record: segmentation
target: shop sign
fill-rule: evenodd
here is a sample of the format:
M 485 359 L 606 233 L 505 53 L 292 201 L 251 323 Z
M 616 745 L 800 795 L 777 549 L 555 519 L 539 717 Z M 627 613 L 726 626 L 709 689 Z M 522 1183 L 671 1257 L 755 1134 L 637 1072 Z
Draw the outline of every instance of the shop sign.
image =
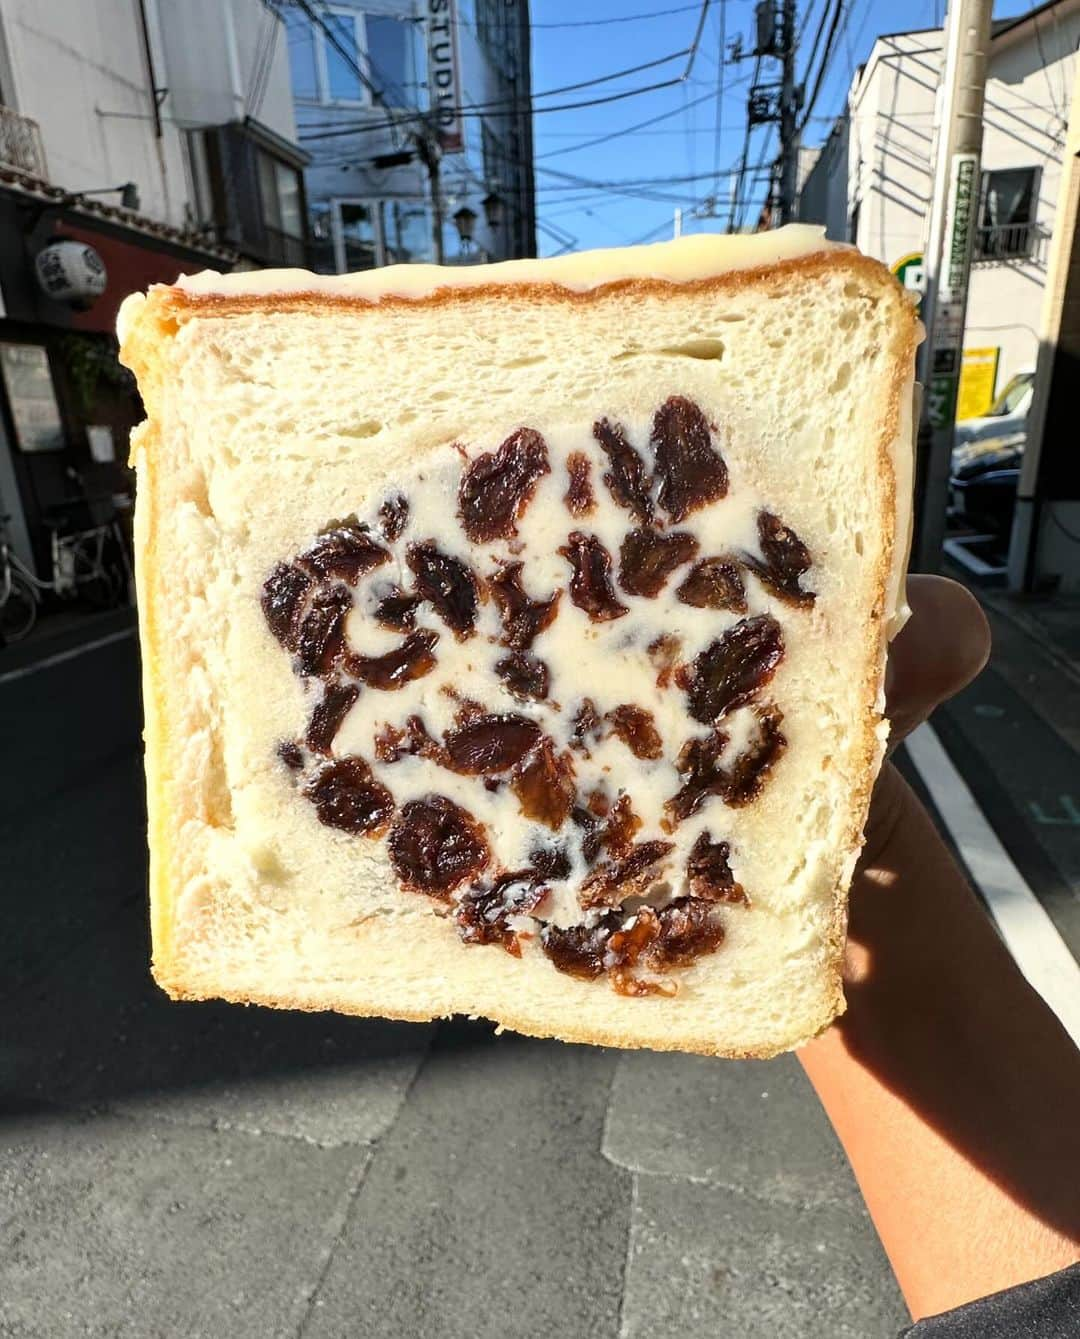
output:
M 967 348 L 963 350 L 956 415 L 957 421 L 983 416 L 988 413 L 994 402 L 1000 349 L 996 347 L 981 348 Z
M 458 18 L 455 0 L 427 0 L 426 20 L 430 106 L 435 125 L 438 144 L 444 153 L 461 152 L 465 146 L 461 109 L 460 62 L 457 36 Z

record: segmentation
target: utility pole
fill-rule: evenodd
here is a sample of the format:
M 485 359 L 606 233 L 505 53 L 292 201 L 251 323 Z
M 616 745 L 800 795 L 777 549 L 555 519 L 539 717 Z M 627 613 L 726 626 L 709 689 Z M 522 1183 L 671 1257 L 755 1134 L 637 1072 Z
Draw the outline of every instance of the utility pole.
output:
M 927 389 L 924 404 L 931 439 L 924 459 L 917 502 L 914 566 L 917 571 L 934 572 L 940 566 L 946 514 L 957 395 L 961 366 L 969 277 L 981 188 L 980 164 L 986 79 L 991 25 L 992 0 L 949 0 L 945 28 L 945 63 L 939 92 L 935 174 L 925 257 L 926 286 L 922 312 L 928 335 L 920 356 L 920 378 Z
M 778 201 L 781 224 L 792 221 L 796 214 L 796 202 L 799 132 L 797 114 L 802 102 L 802 89 L 795 81 L 795 66 L 797 47 L 796 20 L 796 0 L 758 0 L 755 9 L 755 38 L 752 50 L 744 52 L 741 36 L 732 45 L 731 59 L 736 62 L 753 56 L 756 62 L 747 100 L 747 127 L 741 164 L 733 191 L 727 231 L 735 231 L 739 195 L 745 185 L 751 129 L 757 125 L 778 124 L 780 145 L 777 161 L 779 181 Z M 760 78 L 764 60 L 778 61 L 781 67 L 780 78 Z
M 441 190 L 441 154 L 436 127 L 426 117 L 414 137 L 417 152 L 428 174 L 432 216 L 432 232 L 434 263 L 442 265 L 444 261 L 442 203 Z
M 782 63 L 782 75 L 779 112 L 780 158 L 779 202 L 781 225 L 795 220 L 796 208 L 797 173 L 799 152 L 799 133 L 797 123 L 797 110 L 801 99 L 795 81 L 796 33 L 796 0 L 783 0 L 780 27 L 780 51 Z

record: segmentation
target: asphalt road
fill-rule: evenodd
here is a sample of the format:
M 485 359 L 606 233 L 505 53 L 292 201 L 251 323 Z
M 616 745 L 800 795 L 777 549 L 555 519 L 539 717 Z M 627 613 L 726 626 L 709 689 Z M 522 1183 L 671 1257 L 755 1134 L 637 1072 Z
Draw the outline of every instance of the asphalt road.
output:
M 0 951 L 0 1337 L 117 1337 L 487 1339 L 531 1336 L 888 1339 L 905 1323 L 905 1311 L 843 1155 L 794 1060 L 742 1064 L 595 1049 L 495 1035 L 490 1025 L 457 1021 L 429 1027 L 166 1001 L 149 980 L 136 645 L 127 637 L 5 682 L 0 661 L 0 841 L 5 929 Z M 987 763 L 1008 751 L 1014 768 L 1047 769 L 1018 745 L 1034 728 L 1003 675 L 957 711 L 978 724 Z M 1048 849 L 1031 817 L 1034 848 L 1059 896 L 1058 920 L 1071 931 L 1076 873 L 1067 850 Z M 1025 821 L 1002 787 L 1011 822 Z M 1057 773 L 1046 777 L 1046 805 L 1058 787 Z M 1021 721 L 998 746 L 993 732 Z

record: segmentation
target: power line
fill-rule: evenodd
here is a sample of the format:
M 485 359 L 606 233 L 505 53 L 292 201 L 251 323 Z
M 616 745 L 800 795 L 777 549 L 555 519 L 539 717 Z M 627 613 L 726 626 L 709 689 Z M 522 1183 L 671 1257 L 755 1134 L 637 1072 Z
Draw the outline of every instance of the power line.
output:
M 729 233 L 734 231 L 736 215 L 735 210 L 735 201 L 739 194 L 747 171 L 751 129 L 750 117 L 748 113 L 740 164 L 732 194 L 732 200 L 727 229 Z M 761 59 L 760 55 L 755 58 L 754 71 L 752 77 L 752 86 L 756 85 L 760 73 Z
M 560 22 L 532 22 L 529 26 L 533 29 L 565 29 L 600 26 L 641 21 L 689 12 L 697 9 L 699 5 L 695 3 L 674 8 L 609 18 Z
M 715 95 L 709 92 L 689 104 L 672 109 L 650 118 L 563 149 L 552 150 L 535 156 L 536 161 L 581 151 L 642 130 L 663 121 L 684 113 L 690 107 L 696 106 L 711 99 Z M 682 134 L 681 129 L 671 133 Z
M 719 0 L 719 59 L 717 65 L 716 103 L 714 133 L 714 195 L 719 195 L 720 160 L 723 117 L 723 106 L 726 63 L 726 14 L 727 0 Z
M 681 73 L 675 77 L 633 89 L 623 90 L 600 97 L 546 107 L 531 106 L 531 113 L 535 115 L 580 109 L 622 100 L 682 84 L 689 79 L 700 40 L 703 23 L 711 0 L 702 0 L 701 14 L 693 42 L 682 52 L 674 53 L 668 60 L 683 54 L 687 54 L 687 64 Z M 343 137 L 399 126 L 405 121 L 425 118 L 428 113 L 418 112 L 405 114 L 383 124 L 370 124 L 328 130 L 312 135 L 300 134 L 305 143 Z M 493 112 L 521 110 L 518 102 L 457 106 L 452 110 L 460 117 L 482 117 Z M 530 101 L 564 91 L 557 89 L 531 95 Z M 605 82 L 619 75 L 611 74 L 589 83 Z M 295 0 L 302 5 L 308 0 Z
M 825 73 L 833 55 L 838 28 L 845 9 L 845 0 L 837 0 L 831 22 L 822 57 L 812 91 L 805 104 L 803 114 L 799 124 L 799 130 L 801 131 L 812 112 L 823 83 Z

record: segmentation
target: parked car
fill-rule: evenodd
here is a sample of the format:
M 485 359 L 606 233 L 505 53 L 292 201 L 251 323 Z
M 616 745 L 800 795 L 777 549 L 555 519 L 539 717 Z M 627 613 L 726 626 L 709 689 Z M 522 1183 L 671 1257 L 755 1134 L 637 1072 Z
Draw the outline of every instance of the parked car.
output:
M 1006 538 L 1010 532 L 1026 437 L 1025 432 L 1021 431 L 994 438 L 967 443 L 954 449 L 950 485 L 951 508 L 953 515 L 975 529 Z
M 1017 372 L 1009 381 L 997 397 L 987 415 L 964 420 L 956 424 L 954 442 L 957 447 L 973 442 L 999 438 L 1013 432 L 1024 429 L 1032 397 L 1032 391 L 1035 373 L 1033 368 L 1024 368 Z

